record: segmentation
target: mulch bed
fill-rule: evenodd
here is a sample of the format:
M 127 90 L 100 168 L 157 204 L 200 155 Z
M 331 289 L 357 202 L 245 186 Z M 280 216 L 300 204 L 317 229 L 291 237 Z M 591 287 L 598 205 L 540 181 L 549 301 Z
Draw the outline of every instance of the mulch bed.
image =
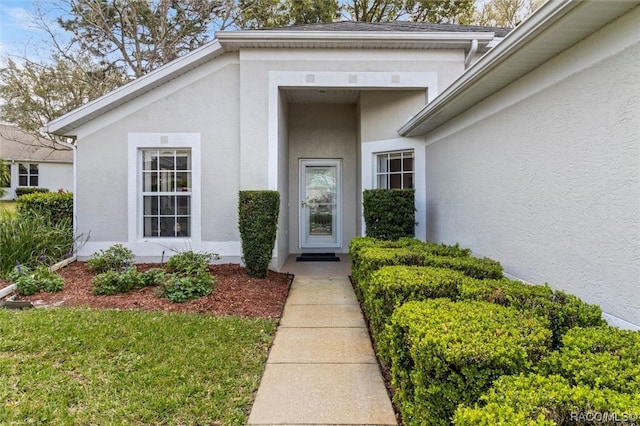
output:
M 199 299 L 182 303 L 173 303 L 164 298 L 160 298 L 155 295 L 156 287 L 149 287 L 127 293 L 108 296 L 93 296 L 91 283 L 94 275 L 86 269 L 85 262 L 75 262 L 57 271 L 66 280 L 63 291 L 56 293 L 41 293 L 30 296 L 20 296 L 19 300 L 29 300 L 36 306 L 46 306 L 85 307 L 103 309 L 139 310 L 154 311 L 187 312 L 209 314 L 217 316 L 232 316 L 270 318 L 280 318 L 288 292 L 292 275 L 270 271 L 266 279 L 249 278 L 238 264 L 222 264 L 209 266 L 211 274 L 217 277 L 215 290 L 210 294 Z M 136 266 L 140 272 L 159 265 L 155 264 L 140 264 Z M 0 288 L 5 287 L 0 282 Z

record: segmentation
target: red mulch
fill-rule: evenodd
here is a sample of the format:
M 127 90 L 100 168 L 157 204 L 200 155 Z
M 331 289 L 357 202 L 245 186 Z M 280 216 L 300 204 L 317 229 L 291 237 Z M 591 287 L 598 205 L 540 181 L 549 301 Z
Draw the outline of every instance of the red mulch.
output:
M 182 303 L 172 303 L 167 299 L 157 297 L 154 293 L 157 287 L 149 287 L 127 293 L 108 296 L 93 296 L 92 291 L 92 279 L 94 275 L 88 271 L 83 262 L 75 262 L 57 271 L 66 280 L 63 291 L 56 293 L 40 293 L 35 295 L 20 297 L 19 300 L 29 300 L 36 306 L 79 306 L 93 308 L 204 313 L 219 316 L 225 315 L 247 317 L 280 318 L 289 287 L 289 278 L 287 274 L 270 271 L 267 278 L 263 279 L 250 278 L 244 273 L 244 269 L 236 264 L 210 265 L 211 274 L 217 277 L 215 290 L 210 294 L 199 299 Z M 137 270 L 142 271 L 159 265 L 151 264 L 139 264 Z

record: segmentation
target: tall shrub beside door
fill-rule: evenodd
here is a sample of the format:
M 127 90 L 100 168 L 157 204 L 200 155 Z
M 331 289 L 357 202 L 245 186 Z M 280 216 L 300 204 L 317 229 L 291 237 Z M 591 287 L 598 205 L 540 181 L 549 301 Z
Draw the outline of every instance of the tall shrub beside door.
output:
M 269 264 L 271 260 L 276 236 L 280 199 L 278 191 L 258 190 L 239 192 L 239 206 L 238 210 L 239 220 L 239 229 L 242 243 L 243 259 L 246 266 L 246 272 L 250 277 L 263 278 L 267 276 Z
M 414 237 L 415 231 L 415 189 L 372 189 L 363 191 L 363 211 L 366 229 L 366 236 L 382 240 L 396 240 L 403 237 Z

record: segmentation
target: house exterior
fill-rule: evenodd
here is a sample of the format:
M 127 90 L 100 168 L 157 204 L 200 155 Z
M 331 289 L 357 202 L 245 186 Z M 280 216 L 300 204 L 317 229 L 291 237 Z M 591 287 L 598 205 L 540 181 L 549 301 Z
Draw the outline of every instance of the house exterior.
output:
M 115 243 L 125 243 L 142 260 L 154 260 L 174 250 L 194 249 L 219 253 L 224 261 L 239 261 L 242 249 L 237 228 L 237 191 L 270 188 L 281 194 L 280 218 L 272 266 L 279 269 L 290 254 L 311 251 L 346 252 L 352 236 L 363 234 L 361 195 L 364 189 L 383 187 L 413 187 L 416 191 L 416 237 L 467 246 L 477 255 L 499 259 L 510 276 L 534 283 L 546 282 L 600 305 L 609 321 L 630 328 L 640 325 L 638 278 L 640 274 L 640 151 L 639 1 L 550 1 L 514 30 L 407 23 L 373 24 L 347 22 L 269 30 L 219 32 L 211 43 L 91 103 L 47 124 L 46 131 L 76 138 L 76 230 L 91 237 L 78 253 L 81 259 Z
M 91 236 L 78 252 L 81 259 L 115 243 L 125 243 L 142 260 L 157 260 L 175 250 L 193 249 L 218 253 L 224 261 L 240 261 L 241 244 L 237 227 L 238 190 L 277 189 L 281 195 L 280 217 L 273 265 L 279 268 L 290 254 L 304 251 L 347 252 L 351 238 L 362 233 L 361 192 L 377 185 L 413 186 L 417 189 L 419 215 L 424 217 L 424 144 L 421 138 L 400 138 L 396 129 L 461 75 L 467 67 L 509 31 L 501 29 L 397 22 L 385 24 L 345 22 L 270 30 L 218 32 L 213 42 L 135 81 L 48 124 L 46 131 L 77 138 L 76 219 L 78 233 Z M 416 235 L 426 238 L 426 224 L 420 219 Z
M 73 152 L 69 149 L 53 145 L 50 141 L 38 138 L 21 130 L 16 126 L 9 124 L 0 124 L 0 159 L 6 163 L 10 170 L 10 180 L 5 188 L 6 194 L 0 199 L 7 200 L 12 200 L 16 198 L 16 187 L 35 187 L 44 188 L 54 191 L 60 190 L 71 191 L 73 187 Z
M 637 329 L 640 324 L 640 30 L 640 3 L 636 1 L 549 2 L 483 58 L 398 131 L 405 137 L 422 137 L 425 144 L 427 239 L 470 247 L 476 255 L 498 259 L 511 276 L 533 283 L 545 282 L 601 306 L 607 321 L 624 327 Z

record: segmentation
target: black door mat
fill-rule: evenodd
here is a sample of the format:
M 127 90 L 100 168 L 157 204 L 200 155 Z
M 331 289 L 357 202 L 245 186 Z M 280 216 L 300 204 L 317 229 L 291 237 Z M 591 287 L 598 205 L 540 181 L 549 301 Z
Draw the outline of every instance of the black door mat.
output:
M 303 253 L 295 259 L 299 262 L 306 261 L 327 262 L 331 262 L 340 261 L 339 257 L 334 254 L 336 253 Z

